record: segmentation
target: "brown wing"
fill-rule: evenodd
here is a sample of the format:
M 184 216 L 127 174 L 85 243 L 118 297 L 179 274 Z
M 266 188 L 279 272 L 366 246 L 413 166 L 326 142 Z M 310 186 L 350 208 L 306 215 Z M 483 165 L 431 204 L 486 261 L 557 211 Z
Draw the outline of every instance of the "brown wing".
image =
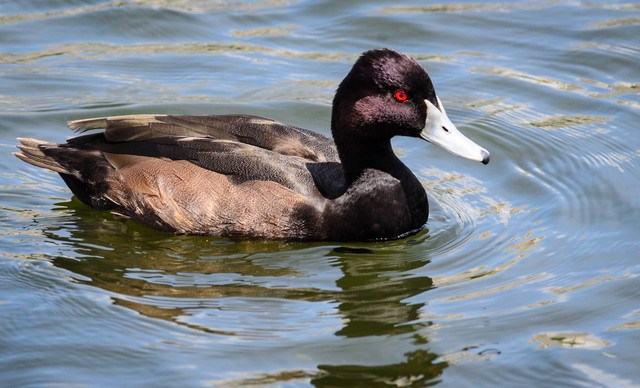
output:
M 326 193 L 338 193 L 344 180 L 333 141 L 325 136 L 265 119 L 249 116 L 174 116 L 136 115 L 73 121 L 68 126 L 77 131 L 105 128 L 104 132 L 73 137 L 65 144 L 54 144 L 31 139 L 21 139 L 20 152 L 15 155 L 29 163 L 58 172 L 76 195 L 84 202 L 96 208 L 113 210 L 157 229 L 183 233 L 298 239 L 307 238 L 318 230 L 315 224 L 326 201 Z

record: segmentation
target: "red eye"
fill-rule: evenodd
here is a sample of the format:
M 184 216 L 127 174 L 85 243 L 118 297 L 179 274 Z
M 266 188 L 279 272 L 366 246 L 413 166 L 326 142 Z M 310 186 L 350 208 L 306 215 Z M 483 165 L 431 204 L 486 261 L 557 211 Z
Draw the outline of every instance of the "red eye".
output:
M 395 92 L 394 96 L 397 101 L 402 102 L 406 100 L 407 100 L 408 96 L 407 95 L 404 91 L 400 90 Z

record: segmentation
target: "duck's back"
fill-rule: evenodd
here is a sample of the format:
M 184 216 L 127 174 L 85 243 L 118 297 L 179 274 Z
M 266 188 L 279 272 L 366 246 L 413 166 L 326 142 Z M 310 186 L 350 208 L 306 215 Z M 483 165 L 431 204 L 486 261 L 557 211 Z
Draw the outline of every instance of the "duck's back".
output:
M 73 129 L 80 132 L 104 128 L 103 132 L 71 138 L 66 144 L 47 143 L 23 138 L 18 157 L 32 164 L 59 172 L 72 191 L 84 202 L 95 208 L 109 209 L 157 229 L 180 233 L 294 239 L 322 239 L 319 223 L 327 198 L 338 195 L 345 190 L 343 173 L 333 140 L 323 135 L 260 117 L 243 115 L 203 116 L 133 115 L 75 121 L 68 124 Z
M 329 161 L 338 161 L 338 154 L 332 139 L 319 133 L 288 125 L 266 118 L 248 115 L 215 115 L 199 116 L 177 115 L 152 115 L 147 114 L 106 117 L 72 121 L 68 123 L 69 127 L 77 133 L 95 129 L 104 129 L 104 137 L 107 142 L 120 144 L 133 141 L 146 141 L 150 143 L 160 138 L 225 140 L 254 146 L 284 155 L 297 156 L 314 162 Z M 81 137 L 70 140 L 80 140 Z

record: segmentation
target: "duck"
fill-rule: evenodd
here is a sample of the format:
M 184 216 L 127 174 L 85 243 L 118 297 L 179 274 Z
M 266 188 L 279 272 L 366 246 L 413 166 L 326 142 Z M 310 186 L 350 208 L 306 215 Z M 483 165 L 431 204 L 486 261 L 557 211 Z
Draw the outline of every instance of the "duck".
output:
M 95 209 L 107 210 L 152 228 L 169 233 L 217 236 L 229 238 L 307 241 L 364 241 L 398 239 L 414 234 L 425 227 L 429 213 L 427 194 L 421 182 L 394 152 L 390 140 L 397 135 L 425 140 L 459 157 L 488 164 L 490 153 L 463 135 L 449 119 L 428 74 L 416 60 L 395 50 L 384 48 L 363 52 L 338 87 L 333 100 L 330 125 L 332 137 L 263 117 L 241 114 L 215 115 L 183 115 L 139 114 L 85 119 L 68 122 L 68 127 L 79 134 L 60 144 L 28 138 L 18 138 L 16 157 L 32 165 L 57 172 L 78 200 Z

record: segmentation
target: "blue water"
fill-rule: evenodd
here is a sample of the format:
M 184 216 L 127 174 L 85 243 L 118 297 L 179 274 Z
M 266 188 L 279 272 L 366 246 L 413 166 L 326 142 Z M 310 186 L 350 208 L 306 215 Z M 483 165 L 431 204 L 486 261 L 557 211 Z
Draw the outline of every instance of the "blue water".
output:
M 639 387 L 640 273 L 640 4 L 620 1 L 404 2 L 374 1 L 125 1 L 22 1 L 0 3 L 0 335 L 0 386 L 362 386 L 546 386 Z M 451 119 L 464 133 L 492 153 L 489 166 L 456 158 L 420 140 L 405 138 L 393 140 L 396 151 L 423 183 L 430 197 L 431 213 L 427 229 L 407 239 L 376 243 L 295 243 L 233 240 L 163 234 L 78 202 L 57 175 L 28 165 L 11 156 L 19 136 L 61 142 L 73 134 L 64 126 L 67 120 L 134 113 L 172 113 L 189 114 L 252 113 L 329 134 L 330 106 L 335 89 L 361 51 L 387 46 L 414 56 L 429 72 Z

